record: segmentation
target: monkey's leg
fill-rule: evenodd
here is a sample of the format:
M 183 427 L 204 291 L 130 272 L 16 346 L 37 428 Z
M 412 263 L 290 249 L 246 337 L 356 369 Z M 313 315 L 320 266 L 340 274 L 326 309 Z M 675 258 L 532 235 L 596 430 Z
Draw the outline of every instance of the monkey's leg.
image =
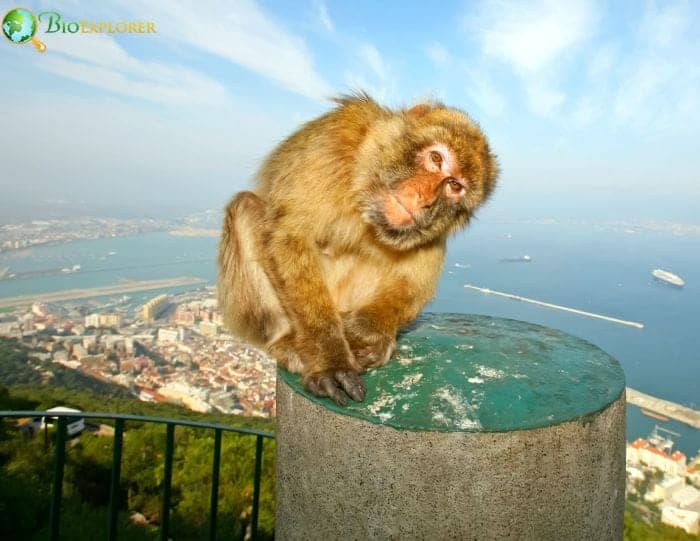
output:
M 297 352 L 302 363 L 303 384 L 310 392 L 319 396 L 327 396 L 340 405 L 344 405 L 347 400 L 346 395 L 357 401 L 363 400 L 365 393 L 364 383 L 359 374 L 361 368 L 355 360 L 343 333 L 342 323 L 323 278 L 316 245 L 308 243 L 298 231 L 298 225 L 291 223 L 291 217 L 279 212 L 278 218 L 268 224 L 264 241 L 265 253 L 268 257 L 264 267 L 292 324 L 294 335 L 293 349 Z
M 289 321 L 275 291 L 260 262 L 260 233 L 265 210 L 265 202 L 252 192 L 241 192 L 232 199 L 225 211 L 223 232 L 219 248 L 219 271 L 217 288 L 220 308 L 223 313 L 226 325 L 238 336 L 259 347 L 267 347 L 291 332 Z M 280 355 L 280 363 L 286 367 L 287 356 Z M 279 347 L 277 353 L 283 352 Z

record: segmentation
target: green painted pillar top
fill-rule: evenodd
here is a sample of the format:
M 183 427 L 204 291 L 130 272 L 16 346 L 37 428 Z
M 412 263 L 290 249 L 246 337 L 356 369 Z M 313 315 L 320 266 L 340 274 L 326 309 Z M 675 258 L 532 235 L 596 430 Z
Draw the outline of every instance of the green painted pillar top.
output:
M 390 426 L 400 430 L 466 432 L 501 432 L 550 426 L 584 417 L 606 408 L 620 396 L 625 386 L 624 373 L 616 360 L 591 343 L 554 329 L 519 321 L 476 315 L 426 313 L 398 337 L 396 352 L 387 365 L 366 373 L 367 393 L 365 400 L 359 403 L 350 401 L 346 407 L 338 407 L 331 400 L 314 396 L 304 390 L 297 375 L 279 369 L 279 376 L 296 392 L 332 411 L 374 423 Z

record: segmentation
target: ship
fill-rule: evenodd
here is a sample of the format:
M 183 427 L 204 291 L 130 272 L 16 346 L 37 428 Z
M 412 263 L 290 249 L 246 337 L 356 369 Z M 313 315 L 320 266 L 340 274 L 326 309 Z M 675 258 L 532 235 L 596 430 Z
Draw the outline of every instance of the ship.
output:
M 517 262 L 530 263 L 532 260 L 531 256 L 527 255 L 522 255 L 524 256 L 503 258 L 498 261 L 503 262 Z
M 653 269 L 652 275 L 659 281 L 677 287 L 682 288 L 685 284 L 683 279 L 677 275 L 665 270 L 659 269 Z
M 664 436 L 658 433 L 661 431 L 677 437 L 681 437 L 681 434 L 665 428 L 655 425 L 651 434 L 649 435 L 648 440 L 655 448 L 670 454 L 675 442 L 668 436 Z
M 80 264 L 75 264 L 77 265 L 74 265 L 70 268 L 67 267 L 60 269 L 60 272 L 64 274 L 69 274 L 78 272 L 82 269 Z
M 10 267 L 2 267 L 4 268 L 0 268 L 0 280 L 2 280 L 10 277 L 9 275 Z
M 660 421 L 665 422 L 669 421 L 669 418 L 665 416 L 651 411 L 643 408 L 641 408 L 641 413 L 646 416 L 656 419 Z

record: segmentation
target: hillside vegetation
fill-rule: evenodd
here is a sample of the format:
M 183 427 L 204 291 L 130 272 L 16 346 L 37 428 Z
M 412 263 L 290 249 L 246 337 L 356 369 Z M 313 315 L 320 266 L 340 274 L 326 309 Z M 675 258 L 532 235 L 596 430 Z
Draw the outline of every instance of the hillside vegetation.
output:
M 0 340 L 0 410 L 42 410 L 59 405 L 77 408 L 83 411 L 115 412 L 200 421 L 273 431 L 272 421 L 219 414 L 198 414 L 174 405 L 150 404 L 135 400 L 127 390 L 53 363 L 34 359 L 26 348 L 13 340 Z M 48 527 L 53 457 L 53 432 L 31 436 L 18 429 L 17 419 L 5 418 L 0 424 L 0 539 L 45 539 Z M 113 438 L 96 424 L 67 443 L 60 539 L 106 539 Z M 165 425 L 134 422 L 126 422 L 122 460 L 119 534 L 122 539 L 156 539 L 160 520 L 165 442 Z M 176 427 L 173 463 L 171 537 L 176 540 L 203 539 L 209 532 L 209 511 L 214 435 L 213 430 Z M 255 437 L 224 433 L 222 440 L 218 524 L 220 539 L 239 539 L 249 522 L 253 488 Z M 272 537 L 274 501 L 274 440 L 265 439 L 260 506 L 259 532 L 265 537 Z M 135 525 L 129 518 L 137 512 L 144 516 L 146 524 Z

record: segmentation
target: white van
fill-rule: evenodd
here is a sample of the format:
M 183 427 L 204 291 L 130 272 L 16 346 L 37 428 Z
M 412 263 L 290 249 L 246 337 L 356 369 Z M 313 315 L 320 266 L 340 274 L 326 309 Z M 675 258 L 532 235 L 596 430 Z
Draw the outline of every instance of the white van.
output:
M 84 418 L 79 416 L 69 416 L 64 418 L 66 419 L 66 432 L 68 436 L 72 436 L 81 433 L 85 428 Z M 58 416 L 44 416 L 40 417 L 34 418 L 31 426 L 36 430 L 41 430 L 48 426 L 52 426 L 57 423 Z M 60 406 L 45 410 L 49 413 L 83 413 L 79 410 Z

